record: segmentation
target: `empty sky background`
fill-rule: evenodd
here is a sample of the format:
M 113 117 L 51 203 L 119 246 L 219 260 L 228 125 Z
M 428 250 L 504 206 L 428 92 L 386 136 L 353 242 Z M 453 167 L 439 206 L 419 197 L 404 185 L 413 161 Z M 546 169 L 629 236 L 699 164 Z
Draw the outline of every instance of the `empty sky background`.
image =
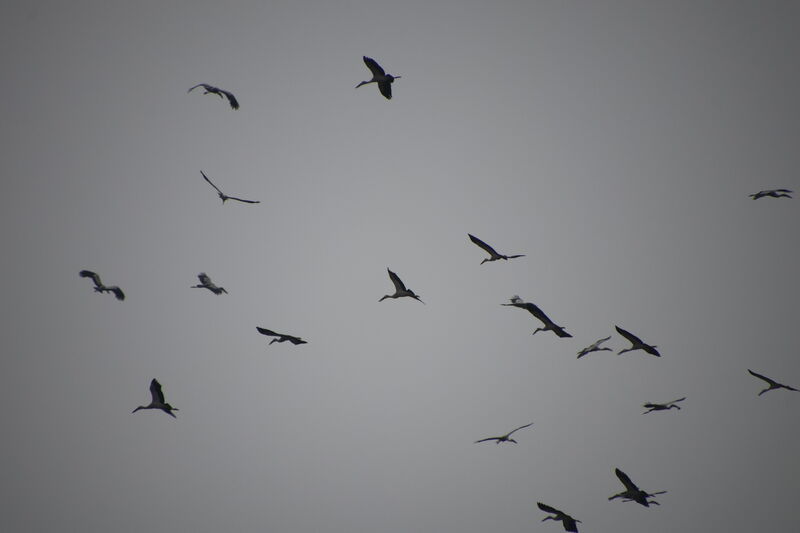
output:
M 788 1 L 290 1 L 278 2 L 5 2 L 0 10 L 2 231 L 2 473 L 2 531 L 373 533 L 510 533 L 563 531 L 534 506 L 540 500 L 582 519 L 581 532 L 786 531 L 796 525 L 800 464 L 797 453 L 799 392 L 778 391 L 757 397 L 763 385 L 746 368 L 799 387 L 798 295 L 800 200 L 747 198 L 761 188 L 798 188 L 800 4 Z M 658 345 L 663 357 L 599 352 L 576 361 L 577 350 L 608 334 L 616 351 L 628 345 L 613 331 L 615 323 Z M 621 467 L 645 490 L 668 490 L 655 508 L 606 499 L 622 489 L 612 470 Z M 532 332 L 539 325 L 527 312 L 499 305 L 515 294 L 535 302 L 575 338 Z M 353 89 L 370 76 L 361 55 L 372 56 L 399 79 L 388 102 L 374 85 Z M 177 421 L 158 411 L 129 412 L 149 400 L 148 384 L 155 376 L 178 411 Z M 126 301 L 98 294 L 77 273 L 86 267 L 125 290 Z M 390 266 L 425 302 L 377 299 L 393 290 L 385 269 Z M 479 265 L 484 253 L 467 240 L 468 232 L 521 259 Z M 233 91 L 242 105 L 236 112 L 215 96 L 185 91 L 201 81 Z M 262 200 L 260 205 L 222 204 L 200 175 L 201 168 L 228 194 Z M 683 397 L 683 410 L 641 416 L 641 403 Z M 256 325 L 304 337 L 308 345 L 268 344 Z M 472 444 L 531 421 L 516 445 Z M 230 293 L 220 296 L 189 288 L 202 270 Z

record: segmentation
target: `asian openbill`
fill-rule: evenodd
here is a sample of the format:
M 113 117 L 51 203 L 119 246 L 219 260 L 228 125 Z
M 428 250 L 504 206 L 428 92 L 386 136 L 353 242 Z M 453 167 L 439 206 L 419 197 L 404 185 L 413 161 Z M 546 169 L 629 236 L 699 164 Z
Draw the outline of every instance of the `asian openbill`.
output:
M 270 341 L 270 345 L 276 342 L 281 343 L 288 341 L 295 345 L 304 344 L 308 342 L 298 337 L 290 335 L 277 333 L 268 329 L 257 327 L 257 331 L 263 335 L 267 336 L 276 337 Z
M 395 293 L 391 295 L 385 295 L 379 299 L 379 303 L 385 299 L 390 298 L 396 299 L 402 297 L 410 297 L 424 304 L 420 297 L 411 290 L 406 288 L 404 284 L 396 274 L 387 268 L 388 273 L 391 280 L 395 287 Z
M 392 98 L 391 84 L 397 79 L 401 79 L 401 76 L 394 76 L 385 73 L 384 69 L 373 59 L 363 55 L 363 61 L 372 73 L 372 79 L 360 82 L 356 87 L 357 88 L 363 85 L 371 83 L 377 83 L 380 91 L 383 96 L 388 99 Z
M 483 241 L 476 237 L 470 234 L 467 234 L 472 242 L 490 254 L 490 258 L 486 258 L 480 263 L 482 264 L 486 262 L 496 261 L 501 259 L 506 260 L 520 257 L 524 257 L 524 254 L 510 255 L 506 255 L 500 254 L 492 247 Z
M 560 326 L 556 324 L 537 306 L 530 302 L 525 302 L 518 296 L 516 295 L 510 299 L 512 303 L 500 304 L 506 306 L 512 306 L 527 310 L 529 312 L 543 323 L 544 327 L 538 328 L 532 333 L 535 334 L 540 331 L 553 331 L 558 337 L 565 338 L 570 338 L 573 336 L 568 333 Z
M 772 379 L 748 369 L 748 372 L 752 375 L 766 382 L 769 386 L 765 389 L 761 391 L 758 395 L 759 396 L 771 390 L 781 389 L 781 388 L 793 391 L 798 391 L 798 389 L 777 382 Z
M 619 351 L 618 354 L 640 349 L 656 357 L 660 357 L 660 353 L 656 350 L 657 346 L 644 343 L 641 339 L 629 332 L 617 326 L 615 326 L 616 331 L 621 335 L 631 342 L 632 346 L 629 348 Z
M 548 516 L 542 519 L 542 523 L 547 520 L 561 521 L 565 530 L 572 533 L 578 533 L 577 523 L 582 521 L 575 519 L 569 515 L 555 508 L 537 501 L 537 506 L 543 511 L 551 514 L 555 516 Z
M 209 290 L 214 294 L 219 295 L 223 293 L 227 294 L 227 291 L 223 287 L 219 287 L 214 284 L 209 277 L 205 272 L 201 272 L 198 276 L 201 284 L 190 287 L 192 288 L 205 288 Z
M 191 92 L 194 88 L 201 87 L 205 90 L 203 94 L 216 94 L 221 98 L 225 97 L 227 98 L 231 108 L 235 110 L 239 109 L 239 104 L 237 100 L 233 94 L 227 91 L 213 86 L 205 83 L 201 83 L 190 88 L 187 92 Z
M 172 407 L 170 404 L 166 403 L 164 397 L 160 383 L 155 378 L 151 380 L 150 389 L 152 400 L 150 404 L 146 406 L 140 406 L 133 410 L 132 413 L 145 409 L 159 409 L 163 411 L 174 418 L 176 417 L 173 411 L 178 411 L 179 409 Z
M 625 473 L 618 468 L 615 468 L 615 473 L 618 478 L 626 488 L 626 490 L 620 493 L 614 495 L 608 498 L 610 500 L 617 498 L 621 498 L 625 501 L 634 501 L 646 507 L 650 505 L 661 505 L 654 500 L 647 500 L 657 495 L 666 493 L 668 491 L 661 491 L 652 493 L 648 493 L 638 488 Z
M 763 190 L 753 194 L 748 195 L 754 200 L 756 200 L 765 197 L 781 198 L 780 197 L 792 198 L 791 194 L 794 191 L 786 189 L 774 189 L 770 190 Z
M 117 300 L 121 301 L 125 299 L 125 295 L 121 289 L 117 286 L 107 286 L 103 284 L 98 274 L 88 270 L 81 270 L 79 273 L 80 276 L 86 278 L 91 278 L 94 284 L 94 291 L 99 293 L 108 292 L 112 292 L 115 296 Z
M 648 410 L 641 414 L 646 414 L 655 411 L 659 411 L 668 410 L 674 408 L 680 410 L 680 406 L 674 404 L 682 401 L 687 398 L 683 397 L 682 398 L 666 403 L 658 404 L 660 403 L 646 403 L 642 405 Z
M 208 177 L 201 169 L 201 173 L 203 177 L 218 193 L 219 198 L 221 199 L 223 204 L 228 200 L 235 200 L 244 203 L 256 204 L 261 202 L 257 201 L 243 199 L 236 197 L 229 196 L 222 192 Z
M 611 348 L 607 347 L 600 348 L 600 345 L 607 341 L 612 337 L 608 336 L 608 337 L 598 340 L 594 343 L 581 350 L 577 354 L 578 359 L 590 353 L 598 351 L 613 351 Z
M 504 442 L 511 442 L 517 444 L 517 441 L 509 437 L 517 431 L 531 426 L 534 423 L 530 423 L 519 427 L 502 436 L 485 438 L 474 442 L 476 443 L 480 443 L 488 441 L 495 440 L 497 444 Z

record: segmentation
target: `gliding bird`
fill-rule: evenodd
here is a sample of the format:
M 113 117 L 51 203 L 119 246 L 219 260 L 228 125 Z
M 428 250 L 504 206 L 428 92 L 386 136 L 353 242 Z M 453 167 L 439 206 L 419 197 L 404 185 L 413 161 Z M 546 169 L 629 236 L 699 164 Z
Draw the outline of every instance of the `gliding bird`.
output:
M 654 356 L 660 357 L 660 353 L 656 350 L 657 346 L 644 343 L 641 339 L 629 332 L 617 326 L 615 326 L 616 331 L 621 335 L 631 342 L 632 346 L 629 348 L 619 351 L 618 354 L 640 349 Z
M 646 414 L 655 411 L 659 411 L 668 410 L 674 408 L 680 410 L 680 406 L 674 404 L 682 401 L 687 398 L 683 397 L 682 398 L 666 403 L 661 404 L 657 403 L 646 403 L 642 405 L 648 410 L 641 414 Z
M 580 523 L 581 521 L 576 519 L 565 513 L 557 509 L 537 501 L 537 506 L 543 511 L 551 514 L 555 516 L 548 516 L 542 519 L 542 523 L 547 520 L 561 521 L 565 530 L 572 533 L 578 533 L 578 529 L 576 523 Z
M 115 296 L 117 300 L 121 301 L 125 299 L 125 295 L 121 289 L 117 286 L 105 286 L 102 282 L 99 275 L 94 272 L 86 270 L 79 271 L 79 276 L 86 278 L 86 277 L 91 278 L 94 284 L 94 291 L 99 293 L 108 292 L 112 292 Z
M 239 104 L 234 95 L 229 92 L 205 83 L 201 83 L 190 88 L 187 93 L 198 87 L 202 87 L 206 91 L 202 94 L 216 94 L 221 98 L 225 97 L 227 98 L 231 108 L 235 110 L 239 109 Z
M 615 473 L 618 478 L 623 484 L 627 490 L 607 498 L 610 500 L 617 498 L 621 498 L 625 501 L 634 501 L 646 507 L 652 504 L 655 505 L 661 505 L 654 500 L 651 501 L 647 499 L 657 495 L 666 493 L 668 491 L 661 491 L 653 493 L 648 493 L 638 488 L 625 473 L 618 468 L 615 468 Z
M 529 424 L 521 426 L 515 429 L 504 435 L 497 437 L 491 437 L 482 439 L 474 442 L 476 443 L 480 443 L 488 441 L 495 440 L 497 444 L 504 442 L 511 442 L 517 444 L 517 441 L 509 437 L 517 431 L 531 426 L 534 423 L 529 423 Z
M 179 409 L 173 407 L 169 404 L 165 402 L 164 397 L 160 383 L 155 378 L 151 380 L 150 389 L 152 400 L 150 404 L 146 406 L 139 406 L 131 412 L 133 413 L 143 409 L 159 409 L 163 411 L 174 418 L 177 418 L 172 411 L 178 411 Z
M 307 342 L 298 337 L 290 335 L 277 333 L 273 331 L 263 328 L 257 326 L 257 331 L 263 335 L 267 336 L 278 337 L 271 340 L 270 345 L 276 342 L 281 343 L 288 341 L 292 343 L 293 345 L 306 344 Z
M 469 237 L 472 242 L 490 254 L 490 258 L 486 258 L 480 263 L 482 264 L 486 262 L 496 261 L 501 259 L 506 260 L 525 256 L 523 254 L 511 255 L 510 256 L 506 255 L 500 254 L 489 245 L 483 241 L 472 235 L 468 234 Z
M 748 369 L 748 372 L 752 375 L 766 382 L 769 386 L 757 395 L 760 396 L 768 391 L 782 388 L 793 391 L 798 391 L 798 389 L 777 382 L 765 376 Z
M 534 334 L 540 331 L 553 331 L 558 337 L 565 338 L 570 338 L 573 336 L 566 332 L 562 327 L 557 325 L 537 306 L 530 302 L 525 302 L 518 296 L 516 295 L 510 299 L 512 303 L 500 304 L 504 306 L 512 306 L 527 310 L 529 312 L 543 323 L 544 327 L 538 328 L 532 333 Z
M 599 346 L 610 339 L 612 337 L 608 336 L 608 337 L 598 340 L 594 343 L 583 349 L 576 354 L 578 359 L 592 352 L 601 351 L 613 351 L 611 348 L 607 347 L 600 348 Z
M 232 197 L 225 194 L 209 179 L 201 169 L 201 173 L 203 177 L 218 193 L 219 198 L 222 200 L 223 204 L 228 200 L 234 200 L 245 203 L 256 204 L 261 202 L 257 201 L 243 199 L 236 197 Z
M 363 61 L 372 73 L 373 77 L 369 80 L 360 82 L 356 87 L 357 88 L 363 85 L 371 83 L 377 83 L 380 91 L 383 96 L 388 99 L 392 98 L 391 84 L 397 79 L 401 79 L 401 76 L 394 76 L 385 73 L 384 69 L 373 59 L 363 55 Z
M 214 294 L 219 295 L 228 292 L 222 287 L 218 287 L 211 281 L 209 276 L 205 272 L 201 272 L 198 276 L 201 284 L 190 287 L 192 288 L 205 288 L 209 290 Z
M 391 295 L 385 295 L 378 300 L 380 302 L 387 298 L 391 298 L 396 299 L 402 297 L 410 297 L 424 304 L 420 297 L 411 290 L 406 288 L 404 284 L 396 274 L 387 268 L 388 273 L 391 280 L 395 287 L 395 293 Z
M 792 198 L 791 194 L 794 191 L 786 189 L 774 189 L 770 190 L 763 190 L 753 194 L 748 195 L 754 200 L 759 199 L 763 197 L 768 197 L 779 198 L 781 197 Z

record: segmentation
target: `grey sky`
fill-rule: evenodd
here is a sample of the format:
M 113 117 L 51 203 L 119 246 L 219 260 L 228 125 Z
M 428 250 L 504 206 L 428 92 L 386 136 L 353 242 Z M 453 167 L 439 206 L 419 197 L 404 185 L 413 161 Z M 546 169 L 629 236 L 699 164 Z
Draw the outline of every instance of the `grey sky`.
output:
M 0 531 L 121 531 L 335 533 L 456 533 L 563 531 L 534 506 L 540 500 L 580 518 L 582 532 L 786 531 L 795 521 L 800 469 L 797 453 L 799 393 L 779 391 L 756 397 L 762 385 L 747 368 L 800 388 L 797 273 L 800 266 L 798 199 L 748 199 L 748 194 L 773 186 L 798 190 L 800 109 L 797 102 L 800 4 L 775 1 L 349 2 L 7 2 L 0 10 L 0 62 L 3 74 L 0 174 L 4 187 L 0 266 L 5 282 L 1 319 L 4 483 Z M 608 334 L 616 351 L 628 345 L 612 329 L 616 323 L 658 346 L 663 355 L 596 353 L 576 361 L 577 350 Z M 621 489 L 613 468 L 619 467 L 645 490 L 669 490 L 652 509 L 606 500 Z M 524 311 L 499 306 L 515 293 L 537 304 L 574 339 L 531 333 L 539 324 Z M 360 57 L 370 55 L 398 79 L 389 102 L 373 86 L 353 87 L 370 76 Z M 129 411 L 149 401 L 148 384 L 155 376 L 178 414 Z M 389 266 L 427 303 L 377 299 L 393 290 L 385 269 Z M 468 232 L 521 259 L 480 265 L 484 253 L 467 240 Z M 125 290 L 126 302 L 92 292 L 84 267 Z M 185 91 L 201 81 L 232 91 L 242 106 L 237 112 L 215 96 Z M 201 168 L 228 194 L 261 200 L 261 205 L 221 204 L 200 172 Z M 682 410 L 641 416 L 641 403 L 683 397 Z M 256 325 L 303 337 L 308 345 L 269 344 Z M 516 445 L 472 444 L 530 422 Z M 218 296 L 189 288 L 202 270 L 230 294 Z

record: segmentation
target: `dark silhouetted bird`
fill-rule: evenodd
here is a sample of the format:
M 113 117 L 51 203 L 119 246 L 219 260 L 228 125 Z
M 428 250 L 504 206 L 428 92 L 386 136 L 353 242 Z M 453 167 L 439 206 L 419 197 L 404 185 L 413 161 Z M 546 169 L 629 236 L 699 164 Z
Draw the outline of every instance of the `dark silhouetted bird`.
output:
M 209 277 L 205 272 L 201 272 L 198 276 L 201 284 L 190 287 L 192 288 L 205 288 L 217 295 L 228 292 L 223 287 L 219 287 L 214 284 Z
M 81 270 L 79 273 L 80 276 L 86 278 L 91 278 L 94 284 L 94 291 L 99 293 L 110 292 L 114 294 L 117 300 L 121 301 L 125 299 L 125 295 L 121 289 L 117 286 L 107 286 L 103 284 L 98 274 L 88 270 Z
M 476 443 L 480 443 L 493 440 L 498 444 L 502 442 L 511 442 L 516 444 L 517 441 L 509 437 L 517 431 L 531 426 L 534 423 L 530 423 L 519 427 L 502 436 L 485 438 L 474 442 Z
M 754 200 L 756 200 L 765 197 L 781 198 L 780 197 L 792 198 L 791 194 L 794 191 L 786 189 L 774 189 L 770 190 L 763 190 L 753 194 L 748 195 Z
M 395 293 L 391 295 L 385 295 L 379 299 L 379 303 L 385 299 L 390 298 L 396 299 L 402 297 L 410 297 L 424 304 L 420 297 L 411 290 L 406 288 L 404 284 L 396 274 L 387 268 L 388 273 L 391 280 L 395 287 Z
M 656 350 L 657 346 L 644 343 L 641 339 L 629 332 L 617 326 L 615 326 L 616 331 L 621 335 L 631 342 L 632 346 L 629 348 L 619 351 L 618 354 L 640 349 L 656 357 L 660 357 L 660 353 Z
M 577 523 L 582 521 L 575 519 L 569 515 L 555 508 L 537 501 L 537 506 L 543 511 L 551 514 L 555 516 L 549 516 L 542 519 L 542 523 L 547 520 L 561 521 L 565 531 L 573 533 L 578 533 Z
M 377 83 L 380 91 L 383 96 L 388 99 L 392 98 L 391 84 L 397 79 L 401 79 L 401 76 L 394 76 L 385 73 L 384 69 L 373 59 L 366 56 L 363 56 L 363 61 L 372 73 L 373 77 L 369 80 L 360 82 L 356 87 L 357 88 L 363 85 L 371 83 Z
M 625 501 L 634 501 L 646 507 L 650 505 L 660 505 L 657 501 L 648 499 L 660 494 L 664 494 L 668 491 L 661 491 L 652 493 L 648 493 L 638 488 L 625 473 L 618 468 L 615 469 L 615 474 L 625 487 L 626 490 L 620 493 L 614 495 L 608 498 L 610 500 L 617 498 L 621 498 Z
M 611 336 L 597 340 L 596 342 L 577 352 L 577 357 L 578 359 L 590 353 L 598 351 L 613 351 L 611 348 L 607 347 L 600 348 L 600 345 L 609 340 Z
M 172 407 L 170 404 L 166 403 L 164 397 L 160 383 L 156 379 L 152 379 L 150 386 L 150 389 L 152 400 L 150 404 L 146 406 L 140 406 L 133 410 L 132 413 L 145 409 L 159 409 L 163 411 L 174 418 L 177 418 L 172 411 L 178 411 L 179 409 Z
M 236 197 L 229 196 L 223 193 L 208 177 L 201 169 L 201 173 L 203 177 L 218 193 L 219 198 L 221 199 L 223 204 L 228 200 L 235 200 L 243 203 L 256 204 L 261 202 L 257 201 L 243 199 Z
M 673 408 L 679 410 L 681 409 L 680 406 L 674 404 L 682 401 L 687 398 L 683 397 L 682 398 L 666 403 L 661 404 L 657 403 L 646 403 L 642 405 L 648 410 L 641 414 L 646 414 L 655 411 L 659 411 L 668 410 Z
M 527 310 L 530 313 L 544 324 L 544 327 L 538 328 L 532 333 L 534 334 L 540 331 L 553 331 L 558 337 L 565 338 L 570 338 L 573 336 L 566 332 L 562 327 L 557 325 L 537 306 L 530 302 L 524 302 L 519 296 L 515 295 L 510 299 L 511 303 L 500 305 L 508 306 L 512 306 Z
M 512 255 L 506 255 L 500 254 L 493 248 L 485 242 L 470 234 L 467 234 L 472 242 L 490 254 L 490 258 L 486 258 L 480 263 L 482 264 L 486 262 L 496 261 L 501 259 L 506 260 L 521 257 L 526 257 L 522 254 Z
M 276 342 L 281 343 L 288 341 L 295 345 L 304 344 L 308 342 L 295 336 L 277 333 L 268 329 L 257 327 L 257 331 L 263 335 L 267 336 L 278 337 L 270 341 L 270 345 Z
M 201 87 L 205 90 L 203 94 L 214 94 L 222 98 L 223 96 L 227 98 L 231 108 L 235 110 L 239 109 L 239 104 L 237 100 L 233 94 L 229 92 L 205 83 L 201 83 L 190 88 L 187 92 L 191 92 L 194 88 Z
M 759 392 L 759 396 L 771 390 L 781 389 L 781 388 L 793 391 L 798 391 L 798 389 L 777 382 L 765 376 L 748 369 L 748 372 L 752 375 L 766 382 L 769 386 L 765 389 Z

